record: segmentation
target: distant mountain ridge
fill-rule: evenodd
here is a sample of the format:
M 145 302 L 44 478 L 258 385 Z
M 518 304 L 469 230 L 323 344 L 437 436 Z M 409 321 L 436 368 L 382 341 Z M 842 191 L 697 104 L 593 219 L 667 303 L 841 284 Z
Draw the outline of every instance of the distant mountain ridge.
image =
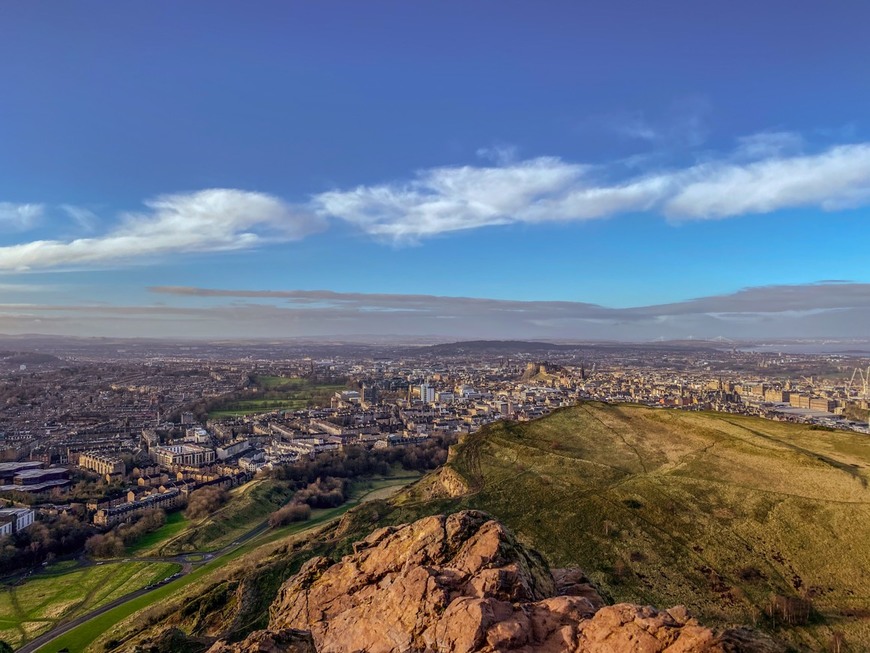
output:
M 28 364 L 58 363 L 63 360 L 51 354 L 32 352 L 0 351 L 0 361 L 11 365 Z
M 426 351 L 428 353 L 446 355 L 479 354 L 487 353 L 496 354 L 529 353 L 544 353 L 550 351 L 562 351 L 578 349 L 580 345 L 558 344 L 546 342 L 510 340 L 472 340 L 438 344 L 416 348 L 416 352 Z

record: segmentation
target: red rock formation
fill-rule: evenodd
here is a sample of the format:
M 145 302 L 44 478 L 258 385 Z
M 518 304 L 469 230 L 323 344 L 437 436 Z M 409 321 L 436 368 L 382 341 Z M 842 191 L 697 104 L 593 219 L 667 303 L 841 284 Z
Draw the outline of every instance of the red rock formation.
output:
M 293 628 L 310 632 L 319 653 L 398 653 L 422 652 L 482 653 L 516 651 L 539 653 L 570 651 L 604 653 L 679 653 L 772 652 L 781 650 L 769 640 L 747 631 L 715 632 L 698 624 L 680 606 L 664 613 L 649 607 L 623 604 L 606 607 L 580 570 L 550 570 L 539 555 L 522 546 L 504 526 L 475 510 L 427 518 L 413 524 L 379 529 L 355 546 L 354 552 L 336 563 L 320 556 L 311 560 L 283 586 L 271 608 L 270 631 L 260 631 L 237 645 L 215 644 L 209 653 L 236 653 L 260 651 L 300 651 L 304 649 L 262 648 L 269 638 Z

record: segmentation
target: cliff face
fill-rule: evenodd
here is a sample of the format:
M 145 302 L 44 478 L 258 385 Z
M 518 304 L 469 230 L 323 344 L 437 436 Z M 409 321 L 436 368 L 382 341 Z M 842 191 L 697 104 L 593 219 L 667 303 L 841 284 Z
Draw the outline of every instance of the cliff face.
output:
M 779 646 L 752 632 L 740 630 L 717 633 L 696 623 L 681 607 L 661 612 L 650 607 L 622 604 L 607 607 L 579 570 L 550 570 L 539 555 L 521 545 L 504 526 L 478 511 L 465 511 L 451 515 L 426 518 L 409 525 L 379 529 L 354 547 L 354 553 L 337 562 L 321 557 L 314 558 L 285 583 L 271 608 L 269 630 L 256 632 L 239 644 L 215 643 L 209 653 L 294 652 L 347 653 L 365 651 L 373 653 L 450 652 L 461 653 L 515 651 L 546 653 L 566 651 L 667 653 L 753 651 L 760 653 L 779 651 Z

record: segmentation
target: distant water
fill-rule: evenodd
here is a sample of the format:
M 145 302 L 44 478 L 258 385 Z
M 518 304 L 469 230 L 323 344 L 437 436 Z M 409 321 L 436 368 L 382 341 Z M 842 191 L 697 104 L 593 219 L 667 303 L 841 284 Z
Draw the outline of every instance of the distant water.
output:
M 856 342 L 822 342 L 757 344 L 749 346 L 738 347 L 738 350 L 747 352 L 815 355 L 836 354 L 845 356 L 864 357 L 870 357 L 870 342 Z

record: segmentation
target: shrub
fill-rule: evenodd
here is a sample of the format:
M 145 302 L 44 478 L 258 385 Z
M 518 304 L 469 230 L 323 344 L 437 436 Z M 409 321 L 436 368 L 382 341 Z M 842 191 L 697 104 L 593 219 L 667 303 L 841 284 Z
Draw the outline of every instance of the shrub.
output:
M 273 527 L 286 525 L 293 522 L 305 521 L 311 518 L 311 507 L 304 503 L 291 503 L 272 513 L 269 518 L 269 525 Z
M 193 491 L 189 497 L 187 509 L 184 514 L 190 519 L 197 519 L 208 515 L 214 512 L 224 505 L 228 499 L 228 493 L 222 488 L 215 486 L 210 486 Z

